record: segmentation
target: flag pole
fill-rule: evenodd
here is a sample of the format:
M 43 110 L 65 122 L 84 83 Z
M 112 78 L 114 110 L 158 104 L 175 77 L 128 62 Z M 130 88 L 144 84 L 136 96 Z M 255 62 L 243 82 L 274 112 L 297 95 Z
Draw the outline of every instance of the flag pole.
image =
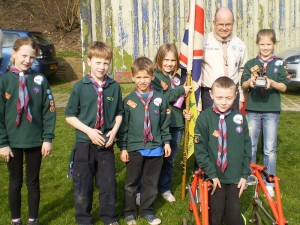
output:
M 190 3 L 189 21 L 188 44 L 188 55 L 187 74 L 186 85 L 191 87 L 192 83 L 192 78 L 191 74 L 192 68 L 193 59 L 194 39 L 194 33 L 195 13 L 195 0 L 191 0 Z M 182 186 L 182 200 L 184 200 L 186 193 L 186 173 L 188 149 L 189 133 L 189 120 L 185 119 L 184 141 L 183 162 Z M 186 110 L 189 111 L 190 109 L 190 95 L 194 93 L 189 92 L 187 95 L 186 100 Z

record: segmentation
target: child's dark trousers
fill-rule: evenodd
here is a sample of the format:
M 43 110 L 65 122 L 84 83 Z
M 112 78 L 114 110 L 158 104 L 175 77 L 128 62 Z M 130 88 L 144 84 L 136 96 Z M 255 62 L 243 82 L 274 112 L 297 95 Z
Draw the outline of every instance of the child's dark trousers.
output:
M 93 193 L 94 181 L 94 177 L 98 188 L 99 187 L 99 209 L 100 218 L 106 225 L 117 221 L 117 216 L 115 208 L 116 200 L 116 188 L 115 165 L 115 160 L 113 147 L 107 148 L 99 148 L 95 145 L 90 143 L 77 143 L 75 149 L 73 179 L 75 199 L 75 207 L 76 213 L 75 217 L 78 224 L 93 224 L 92 214 L 91 216 Z

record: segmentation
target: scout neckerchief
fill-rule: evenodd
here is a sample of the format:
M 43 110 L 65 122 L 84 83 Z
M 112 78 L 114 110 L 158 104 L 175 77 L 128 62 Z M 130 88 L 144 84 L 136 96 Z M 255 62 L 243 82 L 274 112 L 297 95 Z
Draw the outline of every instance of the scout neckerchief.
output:
M 10 70 L 12 72 L 19 78 L 19 95 L 17 103 L 17 114 L 16 123 L 15 121 L 16 126 L 19 126 L 22 113 L 23 113 L 23 109 L 25 111 L 27 120 L 31 123 L 32 123 L 32 117 L 29 105 L 30 96 L 29 96 L 27 87 L 26 83 L 26 79 L 28 75 L 28 71 L 21 71 L 15 67 L 13 65 Z
M 222 46 L 223 55 L 224 65 L 224 75 L 227 76 L 229 75 L 228 64 L 228 57 L 227 50 L 228 44 L 231 40 L 232 38 L 232 34 L 226 38 L 224 39 L 218 35 L 217 35 L 215 31 L 214 30 L 213 34 L 217 41 L 221 42 Z
M 153 136 L 151 132 L 150 111 L 149 113 L 149 103 L 151 102 L 153 95 L 153 88 L 150 88 L 150 89 L 146 102 L 145 102 L 143 97 L 142 96 L 139 92 L 137 88 L 136 87 L 135 92 L 136 94 L 140 100 L 143 104 L 145 110 L 144 121 L 144 131 L 143 129 L 144 137 L 144 145 L 148 140 L 148 138 L 151 142 L 153 140 Z
M 258 55 L 256 56 L 258 57 L 256 57 L 262 65 L 263 67 L 263 75 L 266 75 L 266 72 L 268 64 L 273 60 L 277 58 L 276 56 L 272 55 L 266 60 L 263 60 L 260 54 Z
M 174 79 L 171 74 L 168 73 L 167 76 L 168 76 L 170 80 L 172 90 L 173 89 L 175 89 L 175 87 L 179 85 L 176 85 Z
M 213 111 L 219 115 L 218 134 L 218 152 L 217 165 L 220 169 L 221 166 L 221 170 L 223 174 L 228 164 L 227 153 L 227 130 L 225 118 L 232 110 L 231 108 L 225 112 L 221 112 L 213 105 L 212 107 Z
M 262 65 L 263 67 L 263 72 L 262 76 L 267 76 L 266 73 L 267 67 L 269 63 L 273 60 L 277 58 L 276 56 L 272 55 L 266 60 L 263 60 L 260 54 L 258 55 L 256 56 L 258 57 L 256 57 Z M 265 93 L 265 88 L 261 88 L 261 95 L 264 95 Z
M 101 86 L 99 85 L 91 75 L 92 74 L 88 74 L 88 78 L 91 80 L 98 97 L 97 100 L 97 107 L 96 118 L 96 122 L 94 128 L 97 129 L 102 127 L 104 123 L 104 115 L 103 98 L 103 89 L 105 86 L 108 79 L 109 78 L 105 75 L 104 75 Z

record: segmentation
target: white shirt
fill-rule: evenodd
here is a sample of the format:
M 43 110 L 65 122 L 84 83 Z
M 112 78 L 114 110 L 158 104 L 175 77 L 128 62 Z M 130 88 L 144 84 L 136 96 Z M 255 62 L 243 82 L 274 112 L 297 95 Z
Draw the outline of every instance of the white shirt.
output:
M 211 88 L 214 81 L 218 78 L 225 75 L 224 68 L 224 61 L 223 56 L 222 43 L 217 40 L 214 36 L 212 32 L 208 33 L 204 39 L 204 52 L 202 64 L 202 69 L 200 82 L 202 86 Z M 244 65 L 247 61 L 247 51 L 245 43 L 238 37 L 234 36 L 228 44 L 227 50 L 228 60 L 228 72 L 229 72 L 228 76 L 237 84 L 239 83 L 240 79 L 239 71 Z

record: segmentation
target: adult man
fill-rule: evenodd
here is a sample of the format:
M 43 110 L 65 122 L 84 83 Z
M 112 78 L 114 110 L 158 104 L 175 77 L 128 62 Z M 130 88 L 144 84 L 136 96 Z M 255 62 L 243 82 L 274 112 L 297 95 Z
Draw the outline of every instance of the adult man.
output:
M 219 77 L 224 76 L 230 77 L 239 87 L 239 93 L 233 105 L 234 108 L 241 109 L 244 101 L 242 90 L 240 87 L 240 79 L 239 70 L 247 62 L 247 52 L 245 43 L 239 38 L 233 35 L 234 17 L 232 11 L 228 8 L 223 7 L 218 9 L 217 9 L 213 23 L 213 31 L 205 35 L 204 40 L 204 53 L 202 65 L 202 72 L 200 81 L 201 88 L 202 110 L 212 106 L 213 102 L 209 92 L 213 82 Z
M 3 33 L 1 29 L 0 30 L 0 66 L 1 68 L 2 56 L 2 50 L 4 39 Z

